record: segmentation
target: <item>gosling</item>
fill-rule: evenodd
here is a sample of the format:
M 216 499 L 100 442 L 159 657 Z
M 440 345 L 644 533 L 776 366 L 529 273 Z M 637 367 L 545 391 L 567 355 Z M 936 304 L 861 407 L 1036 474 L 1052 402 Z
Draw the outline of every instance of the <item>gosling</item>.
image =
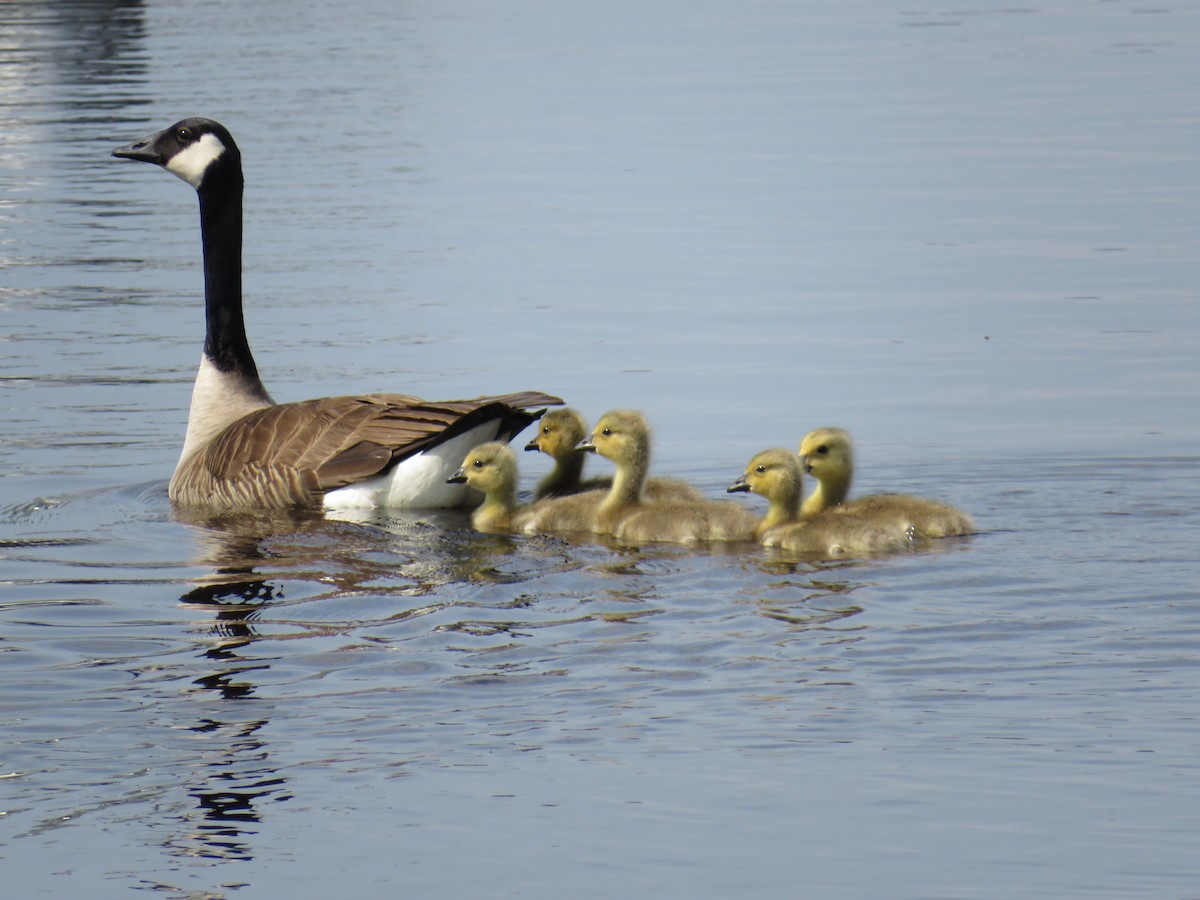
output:
M 502 533 L 520 530 L 529 518 L 529 508 L 518 505 L 518 476 L 515 456 L 507 445 L 497 442 L 488 442 L 473 448 L 466 456 L 461 467 L 447 479 L 447 483 L 464 484 L 483 493 L 484 501 L 472 512 L 471 523 L 478 532 Z
M 874 517 L 843 512 L 826 512 L 801 520 L 802 470 L 798 457 L 788 449 L 776 448 L 763 451 L 752 458 L 743 475 L 728 487 L 727 492 L 752 492 L 765 497 L 769 504 L 767 512 L 754 528 L 754 539 L 766 546 L 801 554 L 832 558 L 854 555 L 872 555 L 907 550 L 912 544 L 911 535 L 900 521 L 891 516 L 879 520 Z
M 647 504 L 643 492 L 650 461 L 650 429 L 641 413 L 629 410 L 616 410 L 605 414 L 598 422 L 589 441 L 581 446 L 610 460 L 617 466 L 612 488 L 596 510 L 592 526 L 595 533 L 610 534 L 621 542 L 638 543 L 653 541 L 684 543 L 707 541 L 746 541 L 752 538 L 755 525 L 754 516 L 738 504 L 727 502 L 672 500 Z
M 802 518 L 810 518 L 827 510 L 869 515 L 882 520 L 889 516 L 905 522 L 921 537 L 936 538 L 974 533 L 977 529 L 969 514 L 952 506 L 932 500 L 905 494 L 879 494 L 848 500 L 854 470 L 852 441 L 847 431 L 837 428 L 819 428 L 804 436 L 799 449 L 799 457 L 805 471 L 815 477 L 819 485 L 804 502 L 801 511 Z
M 490 442 L 478 446 L 468 453 L 461 467 L 447 480 L 451 483 L 464 483 L 484 494 L 483 502 L 472 513 L 472 525 L 477 531 L 495 533 L 515 532 L 530 534 L 552 532 L 590 532 L 595 509 L 606 494 L 602 491 L 585 492 L 565 497 L 547 498 L 528 505 L 518 503 L 518 470 L 515 456 L 508 444 Z
M 575 409 L 563 408 L 548 412 L 539 420 L 537 434 L 525 446 L 525 451 L 541 451 L 554 459 L 554 467 L 537 485 L 534 495 L 536 499 L 572 495 L 591 490 L 610 490 L 613 481 L 612 477 L 596 477 L 583 480 L 582 475 L 587 453 L 580 446 L 587 436 L 585 421 Z M 706 498 L 700 490 L 679 479 L 654 477 L 646 479 L 643 489 L 643 495 L 647 502 L 674 501 L 702 501 Z

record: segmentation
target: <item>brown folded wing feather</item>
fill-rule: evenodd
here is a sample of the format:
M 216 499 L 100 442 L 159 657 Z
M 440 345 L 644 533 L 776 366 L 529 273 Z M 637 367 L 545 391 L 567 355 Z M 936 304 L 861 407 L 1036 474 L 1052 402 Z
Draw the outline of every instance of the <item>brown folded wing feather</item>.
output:
M 170 484 L 171 499 L 184 505 L 238 507 L 273 507 L 319 504 L 323 493 L 378 475 L 400 461 L 486 421 L 501 420 L 500 440 L 508 440 L 540 415 L 525 408 L 561 404 L 561 399 L 537 392 L 519 393 L 457 401 L 422 401 L 412 396 L 383 394 L 326 398 L 272 406 L 249 414 L 231 424 L 204 447 L 181 462 Z

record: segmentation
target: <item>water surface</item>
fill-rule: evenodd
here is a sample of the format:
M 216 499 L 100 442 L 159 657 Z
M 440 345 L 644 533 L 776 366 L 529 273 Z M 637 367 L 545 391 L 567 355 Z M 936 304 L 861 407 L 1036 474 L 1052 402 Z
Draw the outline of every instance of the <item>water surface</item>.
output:
M 0 858 L 21 896 L 126 896 L 131 888 L 170 897 L 739 895 L 880 897 L 1193 896 L 1200 878 L 1198 518 L 1196 232 L 1200 14 L 1184 4 L 1057 2 L 1013 9 L 966 2 L 902 10 L 806 3 L 443 3 L 76 2 L 0 6 L 0 696 Z M 593 417 L 614 406 L 639 406 L 656 426 L 656 467 L 720 495 L 753 453 L 829 423 L 851 428 L 860 446 L 860 489 L 932 494 L 972 511 L 983 533 L 899 557 L 831 563 L 792 560 L 752 547 L 622 549 L 558 539 L 473 535 L 461 513 L 382 513 L 359 523 L 273 515 L 208 519 L 173 512 L 166 498 L 200 346 L 202 293 L 194 196 L 176 178 L 109 157 L 112 148 L 193 113 L 218 117 L 237 135 L 246 162 L 246 314 L 260 368 L 277 399 L 387 388 L 442 398 L 532 387 L 558 393 Z M 520 455 L 528 486 L 546 462 Z

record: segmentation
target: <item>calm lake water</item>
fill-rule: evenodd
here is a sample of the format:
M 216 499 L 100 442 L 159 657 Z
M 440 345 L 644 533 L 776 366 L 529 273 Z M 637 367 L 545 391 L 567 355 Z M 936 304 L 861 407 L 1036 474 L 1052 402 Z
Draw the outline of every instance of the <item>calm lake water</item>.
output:
M 1200 297 L 1200 80 L 1200 6 L 1149 1 L 889 4 L 427 0 L 340 2 L 6 2 L 0 6 L 0 863 L 11 896 L 317 897 L 1200 897 Z M 851 428 L 860 444 L 860 489 L 931 494 L 971 510 L 983 533 L 912 555 L 825 565 L 790 560 L 752 546 L 623 550 L 556 539 L 474 535 L 462 513 L 393 513 L 354 523 L 283 517 L 186 518 L 166 501 L 203 333 L 199 233 L 193 192 L 167 174 L 109 157 L 112 148 L 196 113 L 221 119 L 240 141 L 247 171 L 246 315 L 261 372 L 277 399 L 385 389 L 448 398 L 527 388 L 557 392 L 593 418 L 612 406 L 641 407 L 656 427 L 656 471 L 688 477 L 718 497 L 753 453 L 829 423 Z M 520 454 L 526 487 L 547 469 L 544 457 Z

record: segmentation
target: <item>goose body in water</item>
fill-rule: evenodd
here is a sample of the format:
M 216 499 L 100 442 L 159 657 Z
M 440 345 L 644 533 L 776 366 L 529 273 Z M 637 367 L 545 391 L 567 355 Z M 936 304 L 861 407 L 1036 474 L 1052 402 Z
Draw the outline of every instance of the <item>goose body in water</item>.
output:
M 261 381 L 245 333 L 242 306 L 242 218 L 243 176 L 240 151 L 226 128 L 210 119 L 191 118 L 114 151 L 113 156 L 157 164 L 194 187 L 199 197 L 206 306 L 206 337 L 192 398 L 183 450 L 169 487 L 170 500 L 182 506 L 222 509 L 322 506 L 328 509 L 383 507 L 452 507 L 468 500 L 465 486 L 446 482 L 471 447 L 490 440 L 508 441 L 537 418 L 543 406 L 561 404 L 560 398 L 533 391 L 434 403 L 404 394 L 367 394 L 276 404 Z

